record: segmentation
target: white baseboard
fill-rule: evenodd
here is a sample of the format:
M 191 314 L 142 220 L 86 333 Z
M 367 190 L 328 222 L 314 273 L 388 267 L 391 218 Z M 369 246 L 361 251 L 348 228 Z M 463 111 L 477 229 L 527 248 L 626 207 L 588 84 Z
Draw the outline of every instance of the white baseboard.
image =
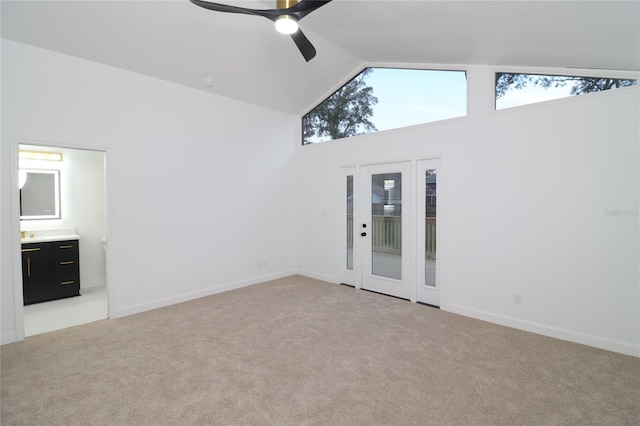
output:
M 319 274 L 314 272 L 303 270 L 297 270 L 297 274 L 300 275 L 311 278 L 315 279 L 332 283 L 337 283 L 336 277 L 331 275 L 325 274 Z
M 611 351 L 637 357 L 640 357 L 640 345 L 606 338 L 585 333 L 559 328 L 506 316 L 500 315 L 455 304 L 449 304 L 445 307 L 441 306 L 441 309 L 454 313 L 481 320 L 542 335 Z
M 184 293 L 179 295 L 121 308 L 117 308 L 110 312 L 110 318 L 119 318 L 183 302 L 199 298 L 256 284 L 297 274 L 295 270 L 288 270 L 277 273 L 260 276 L 253 278 L 219 285 L 202 290 L 188 293 Z
M 2 345 L 15 342 L 17 341 L 16 334 L 14 331 L 10 332 L 2 333 L 0 337 L 0 344 Z

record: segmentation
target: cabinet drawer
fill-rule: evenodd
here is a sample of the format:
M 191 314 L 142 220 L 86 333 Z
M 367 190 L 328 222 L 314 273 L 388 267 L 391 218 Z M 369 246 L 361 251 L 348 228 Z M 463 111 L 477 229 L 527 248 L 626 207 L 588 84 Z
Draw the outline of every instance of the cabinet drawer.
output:
M 68 241 L 58 241 L 53 243 L 53 250 L 55 254 L 68 253 L 78 253 L 78 240 L 70 240 Z
M 45 242 L 43 243 L 27 243 L 21 245 L 21 251 L 23 255 L 48 254 L 52 254 L 53 244 Z
M 76 296 L 80 295 L 79 291 L 80 289 L 80 285 L 79 280 L 71 278 L 59 278 L 54 284 L 54 291 L 57 298 L 63 298 Z
M 63 288 L 67 286 L 74 286 L 79 287 L 79 281 L 77 275 L 73 275 L 63 276 L 65 275 L 58 276 L 55 285 Z
M 70 252 L 68 253 L 58 253 L 53 256 L 54 260 L 54 264 L 56 268 L 63 267 L 71 267 L 68 265 L 76 265 L 72 267 L 78 268 L 79 263 L 79 254 L 76 252 Z
M 54 266 L 57 274 L 62 275 L 73 274 L 78 275 L 79 267 L 78 263 L 77 259 L 56 259 Z

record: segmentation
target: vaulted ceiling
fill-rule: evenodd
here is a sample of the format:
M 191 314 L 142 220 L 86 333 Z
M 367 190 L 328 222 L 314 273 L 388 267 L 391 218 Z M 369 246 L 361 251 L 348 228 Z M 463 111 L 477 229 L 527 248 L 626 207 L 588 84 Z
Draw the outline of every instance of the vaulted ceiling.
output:
M 339 82 L 359 69 L 363 63 L 470 64 L 586 68 L 617 70 L 640 70 L 640 1 L 568 1 L 334 0 L 301 20 L 301 28 L 317 49 L 318 55 L 307 64 L 289 37 L 275 32 L 272 22 L 261 17 L 214 12 L 196 6 L 188 1 L 49 1 L 2 1 L 2 37 L 131 71 L 288 113 L 300 113 Z M 251 8 L 275 8 L 275 0 L 252 1 L 218 0 L 222 3 Z M 210 88 L 203 83 L 206 78 L 213 79 Z

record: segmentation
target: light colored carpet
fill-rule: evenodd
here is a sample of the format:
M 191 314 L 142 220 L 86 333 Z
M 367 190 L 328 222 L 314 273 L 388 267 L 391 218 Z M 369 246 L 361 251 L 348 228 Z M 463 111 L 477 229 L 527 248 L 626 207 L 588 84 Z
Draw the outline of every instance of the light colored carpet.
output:
M 393 298 L 302 277 L 294 276 L 115 320 L 106 320 L 40 335 L 1 347 L 1 425 L 409 425 L 640 425 L 640 359 L 486 323 Z

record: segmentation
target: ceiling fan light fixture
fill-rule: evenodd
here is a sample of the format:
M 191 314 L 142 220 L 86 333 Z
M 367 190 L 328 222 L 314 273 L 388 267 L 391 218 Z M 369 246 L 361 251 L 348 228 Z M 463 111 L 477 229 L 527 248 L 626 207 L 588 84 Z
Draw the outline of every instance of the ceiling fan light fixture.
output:
M 275 22 L 275 26 L 277 31 L 283 34 L 291 34 L 295 33 L 298 29 L 298 23 L 296 18 L 290 15 L 281 15 Z
M 232 13 L 259 16 L 270 20 L 275 23 L 276 30 L 282 33 L 290 35 L 292 40 L 304 58 L 307 63 L 316 56 L 316 51 L 313 45 L 298 26 L 298 21 L 319 8 L 331 2 L 333 0 L 276 0 L 276 9 L 255 9 L 223 4 L 202 0 L 189 0 L 194 4 L 200 7 L 217 12 Z

